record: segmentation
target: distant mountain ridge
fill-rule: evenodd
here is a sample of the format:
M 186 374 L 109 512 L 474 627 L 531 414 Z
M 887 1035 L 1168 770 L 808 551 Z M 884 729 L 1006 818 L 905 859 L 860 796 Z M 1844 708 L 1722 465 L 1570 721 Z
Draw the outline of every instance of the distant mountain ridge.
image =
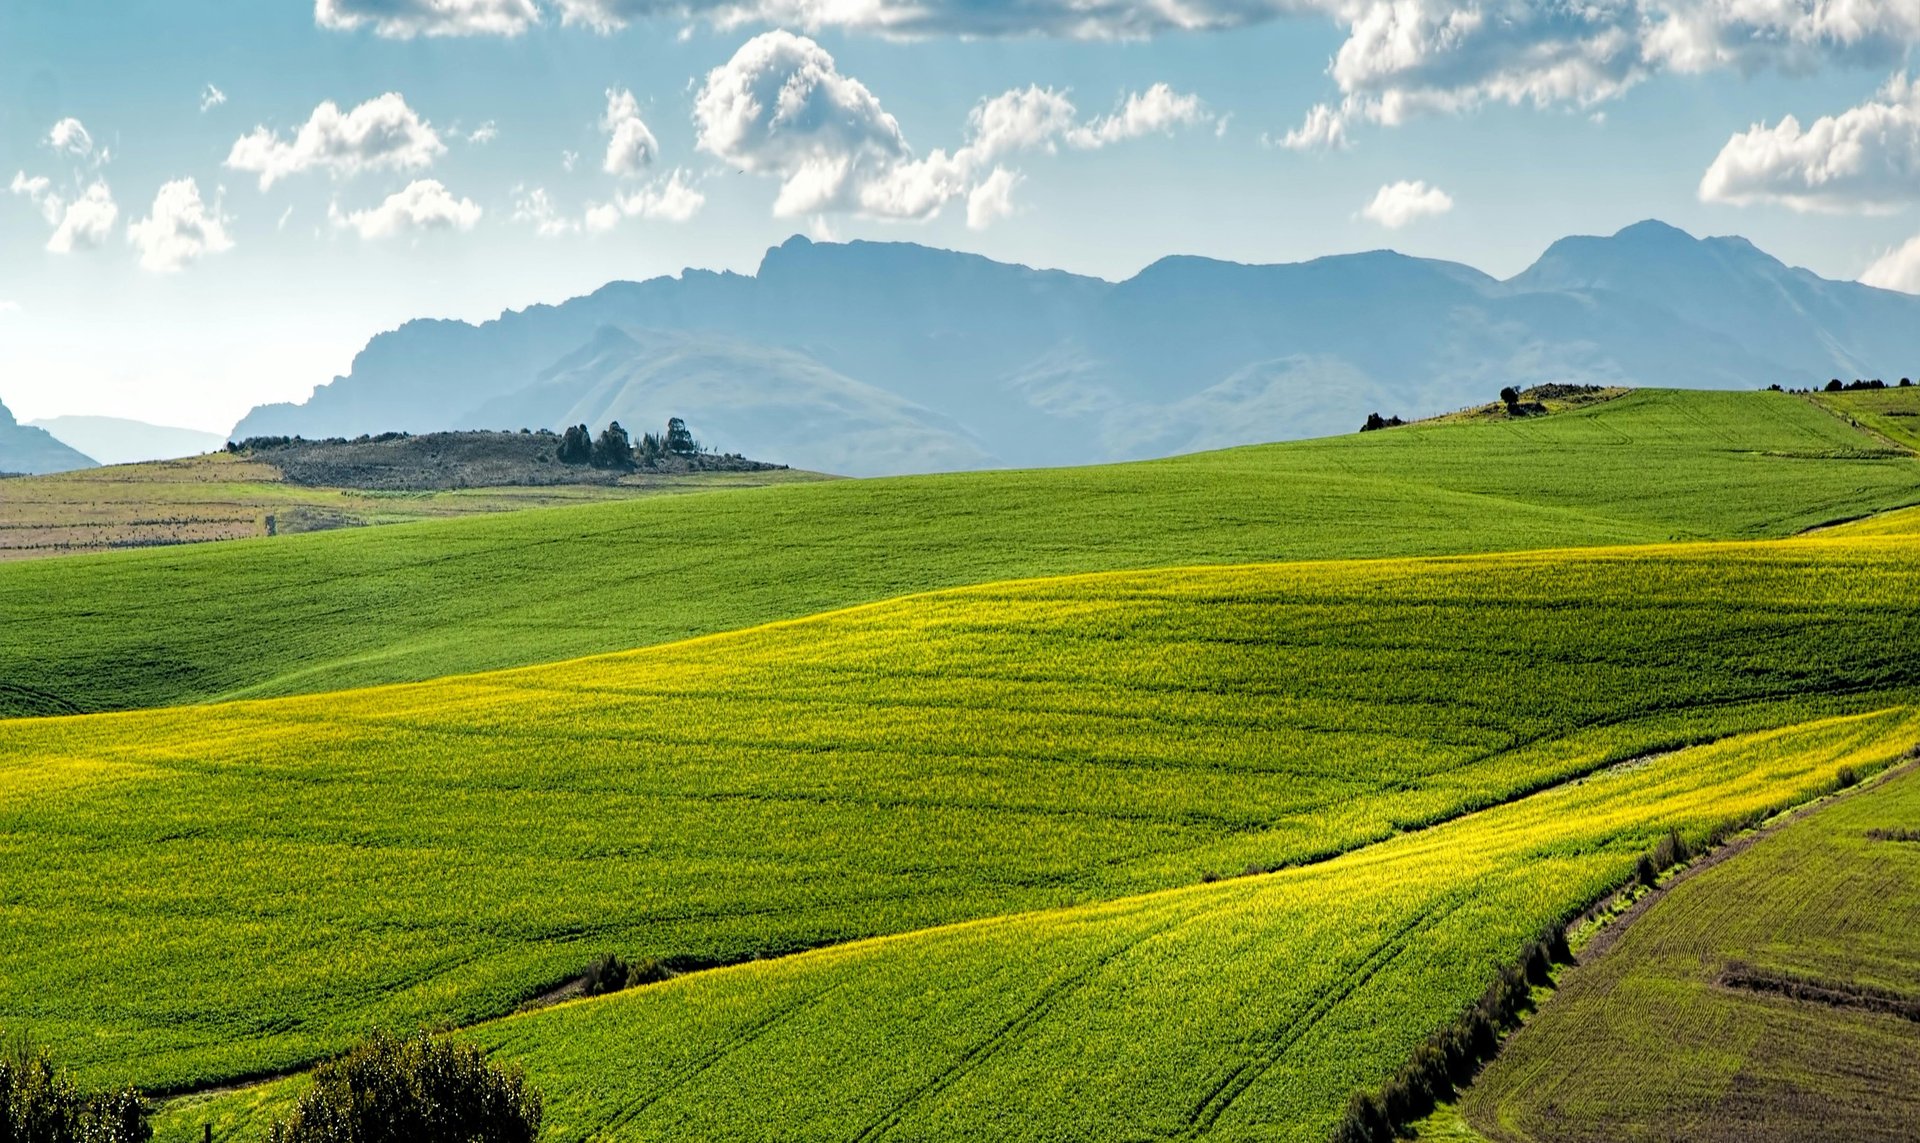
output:
M 0 404 L 0 474 L 40 474 L 98 467 L 93 459 L 63 443 L 42 429 L 17 423 L 12 413 L 4 404 Z
M 220 449 L 227 439 L 218 434 L 115 417 L 83 415 L 65 415 L 28 422 L 32 427 L 43 429 L 68 446 L 106 465 L 134 463 L 192 456 Z
M 1120 283 L 902 243 L 815 243 L 799 236 L 769 251 L 754 276 L 696 270 L 641 282 L 617 282 L 559 305 L 531 307 L 482 324 L 419 320 L 373 338 L 346 376 L 318 388 L 306 403 L 255 408 L 233 435 L 351 436 L 369 432 L 623 424 L 646 429 L 678 414 L 715 446 L 798 466 L 857 475 L 995 466 L 1093 463 L 1353 430 L 1370 411 L 1421 416 L 1488 399 L 1503 386 L 1550 382 L 1740 388 L 1920 371 L 1920 298 L 1791 269 L 1740 238 L 1700 238 L 1648 221 L 1609 236 L 1563 238 L 1523 273 L 1503 282 L 1464 265 L 1377 251 L 1282 265 L 1246 265 L 1190 256 L 1165 257 Z

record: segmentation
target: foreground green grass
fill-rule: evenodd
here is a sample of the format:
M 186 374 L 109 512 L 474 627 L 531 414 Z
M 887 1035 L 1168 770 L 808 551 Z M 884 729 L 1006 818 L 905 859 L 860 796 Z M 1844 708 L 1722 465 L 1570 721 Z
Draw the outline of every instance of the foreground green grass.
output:
M 1902 701 L 1920 680 L 1920 539 L 1887 538 L 1206 569 L 1033 581 L 936 594 L 637 653 L 419 685 L 211 707 L 0 723 L 0 1027 L 27 1026 L 93 1077 L 169 1087 L 297 1064 L 335 1049 L 375 1021 L 403 1025 L 494 1016 L 580 969 L 596 953 L 727 961 L 1020 910 L 1115 898 L 1354 848 L 1655 749 Z
M 1841 991 L 1863 986 L 1920 1002 L 1920 842 L 1875 839 L 1871 831 L 1920 828 L 1920 772 L 1909 772 L 1782 829 L 1724 863 L 1678 885 L 1596 962 L 1566 976 L 1561 989 L 1476 1082 L 1461 1107 L 1472 1124 L 1499 1140 L 1607 1141 L 1689 1139 L 1754 1141 L 1815 1139 L 1902 1140 L 1913 1138 L 1920 1112 L 1920 1024 L 1895 1014 L 1797 1000 L 1718 984 L 1730 966 L 1771 979 L 1787 978 Z
M 1529 421 L 1422 426 L 1131 465 L 821 484 L 687 496 L 484 518 L 0 566 L 0 716 L 123 709 L 223 698 L 302 693 L 521 665 L 664 642 L 934 588 L 1025 576 L 1202 563 L 1410 555 L 1709 538 L 1769 537 L 1920 500 L 1920 464 L 1802 399 L 1784 394 L 1641 391 L 1606 403 Z
M 1897 709 L 1746 735 L 1624 767 L 1315 866 L 1096 905 L 983 921 L 708 973 L 482 1026 L 469 1035 L 500 1059 L 521 1065 L 546 1094 L 551 1140 L 1141 1140 L 1203 1137 L 1321 1142 L 1352 1089 L 1377 1085 L 1432 1028 L 1449 1020 L 1537 932 L 1630 875 L 1636 857 L 1667 827 L 1700 835 L 1723 820 L 1764 813 L 1827 788 L 1844 766 L 1872 772 L 1920 738 L 1920 713 Z M 298 1082 L 175 1106 L 161 1121 L 161 1140 L 194 1140 L 202 1123 L 217 1123 L 219 1139 L 257 1139 Z

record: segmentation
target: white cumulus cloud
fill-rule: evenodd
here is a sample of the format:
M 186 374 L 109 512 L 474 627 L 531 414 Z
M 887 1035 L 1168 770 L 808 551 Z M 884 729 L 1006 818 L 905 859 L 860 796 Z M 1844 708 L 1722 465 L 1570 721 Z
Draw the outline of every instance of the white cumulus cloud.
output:
M 439 180 L 424 179 L 415 181 L 387 198 L 377 207 L 342 215 L 336 209 L 330 213 L 336 226 L 355 230 L 364 239 L 371 240 L 391 237 L 405 233 L 434 230 L 471 231 L 478 223 L 484 211 L 472 200 L 455 197 Z
M 1289 130 L 1277 141 L 1277 145 L 1290 150 L 1325 150 L 1342 149 L 1349 145 L 1346 114 L 1322 102 L 1311 108 L 1299 126 Z
M 315 0 L 315 20 L 320 27 L 339 30 L 353 30 L 367 25 L 381 37 L 402 39 L 425 36 L 433 37 L 485 35 L 517 36 L 539 20 L 539 10 L 533 0 Z
M 1382 186 L 1371 201 L 1362 209 L 1361 216 L 1389 229 L 1399 229 L 1421 218 L 1437 216 L 1449 212 L 1454 204 L 1452 198 L 1437 187 L 1431 187 L 1423 181 L 1403 181 Z
M 1166 83 L 1157 83 L 1145 91 L 1129 95 L 1117 112 L 1070 130 L 1068 141 L 1078 147 L 1094 148 L 1153 134 L 1169 134 L 1177 128 L 1214 122 L 1214 117 L 1195 94 L 1176 92 Z
M 603 168 L 607 173 L 632 177 L 641 173 L 657 159 L 659 149 L 657 139 L 641 118 L 637 100 L 630 91 L 609 89 L 606 93 L 607 107 L 600 124 L 602 129 L 609 137 Z
M 1876 259 L 1859 280 L 1868 285 L 1920 295 L 1920 235 Z
M 229 219 L 225 217 L 217 200 L 210 208 L 203 200 L 197 183 L 192 177 L 167 182 L 158 191 L 149 216 L 128 225 L 128 240 L 141 250 L 140 265 L 147 270 L 160 273 L 175 273 L 205 256 L 232 249 L 233 242 L 228 232 Z
M 990 179 L 999 159 L 1019 151 L 1053 151 L 1060 145 L 1094 148 L 1212 118 L 1198 100 L 1161 85 L 1127 97 L 1111 115 L 1083 122 L 1065 93 L 1037 87 L 1011 91 L 981 102 L 970 115 L 966 143 L 950 152 L 941 148 L 916 157 L 895 119 L 863 83 L 839 72 L 831 55 L 811 39 L 780 30 L 755 36 L 707 77 L 696 98 L 697 147 L 743 171 L 780 180 L 773 212 L 782 218 L 847 212 L 875 218 L 926 219 Z M 993 218 L 992 202 L 1010 188 L 1011 172 L 984 198 L 977 218 Z
M 93 153 L 95 143 L 80 119 L 69 117 L 59 120 L 50 130 L 46 144 L 56 151 L 75 157 L 86 157 Z
M 1873 99 L 1837 115 L 1820 118 L 1804 127 L 1790 114 L 1771 127 L 1760 123 L 1729 140 L 1703 175 L 1698 194 L 1703 201 L 1739 204 L 1778 203 L 1799 211 L 1874 212 L 1890 210 L 1920 200 L 1920 87 L 1902 74 L 1890 81 Z
M 70 199 L 55 191 L 51 180 L 43 176 L 30 177 L 18 171 L 9 184 L 9 189 L 14 195 L 27 198 L 39 212 L 46 223 L 54 229 L 44 248 L 50 252 L 63 254 L 99 248 L 110 236 L 119 214 L 108 183 L 97 179 L 80 190 Z
M 49 252 L 62 253 L 99 248 L 108 239 L 119 213 L 108 184 L 103 181 L 93 181 L 78 197 L 64 205 L 58 225 L 45 246 Z
M 630 194 L 621 196 L 616 200 L 622 213 L 628 217 L 674 222 L 687 222 L 702 209 L 706 200 L 704 194 L 689 184 L 685 172 L 676 168 L 666 180 L 659 180 Z
M 985 229 L 998 219 L 1011 216 L 1014 212 L 1013 192 L 1023 179 L 1022 175 L 1003 167 L 997 167 L 969 193 L 967 203 L 967 224 L 972 229 Z
M 225 163 L 230 169 L 257 174 L 262 191 L 290 175 L 318 169 L 342 178 L 369 170 L 418 170 L 431 165 L 447 149 L 436 131 L 409 106 L 401 95 L 389 92 L 343 113 L 332 100 L 321 103 L 290 141 L 262 125 L 235 142 Z

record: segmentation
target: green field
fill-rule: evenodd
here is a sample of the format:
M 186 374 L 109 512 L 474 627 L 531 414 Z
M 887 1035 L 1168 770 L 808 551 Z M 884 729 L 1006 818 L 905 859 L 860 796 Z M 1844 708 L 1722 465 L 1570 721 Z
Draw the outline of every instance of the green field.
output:
M 1788 394 L 1641 391 L 1601 404 L 1525 421 L 1432 425 L 1117 466 L 800 485 L 0 566 L 0 715 L 139 708 L 211 699 L 311 692 L 529 664 L 665 642 L 940 587 L 1036 575 L 1206 563 L 1434 554 L 1703 538 L 1771 537 L 1920 501 L 1920 462 Z
M 1920 1005 L 1920 844 L 1876 839 L 1870 831 L 1920 827 L 1920 771 L 1909 771 L 1880 787 L 1849 797 L 1762 839 L 1750 849 L 1680 884 L 1627 930 L 1608 953 L 1564 978 L 1562 988 L 1473 1086 L 1461 1107 L 1470 1122 L 1494 1140 L 1590 1141 L 1691 1139 L 1755 1141 L 1821 1139 L 1910 1140 L 1920 1119 L 1920 1024 L 1900 1015 L 1722 984 L 1725 975 L 1810 984 L 1841 994 L 1865 988 Z
M 1628 875 L 1636 856 L 1669 826 L 1698 834 L 1731 817 L 1759 813 L 1827 788 L 1842 765 L 1874 770 L 1920 737 L 1920 713 L 1906 708 L 1737 737 L 1621 768 L 1309 867 L 1094 905 L 990 920 L 702 974 L 479 1027 L 470 1034 L 500 1059 L 520 1064 L 548 1095 L 548 1139 L 716 1140 L 789 1140 L 901 1139 L 1098 1140 L 1186 1139 L 1325 1140 L 1349 1090 L 1378 1083 L 1434 1027 L 1478 995 L 1492 965 L 1511 960 L 1526 940 Z M 218 1124 L 217 1139 L 260 1138 L 263 1118 L 299 1087 L 294 1083 L 176 1105 L 161 1126 L 161 1140 L 194 1140 L 202 1123 Z
M 0 722 L 0 883 L 6 885 L 0 959 L 8 1010 L 90 1075 L 169 1087 L 293 1065 L 334 1049 L 373 1022 L 412 1024 L 493 1016 L 581 969 L 595 952 L 726 961 L 995 914 L 1120 897 L 1348 850 L 1661 748 L 1901 702 L 1920 675 L 1920 540 L 1894 538 L 1684 546 L 1416 561 L 1337 562 L 1078 577 L 959 590 L 602 659 L 409 686 L 200 708 Z
M 1908 387 L 1831 393 L 1819 392 L 1807 395 L 1812 402 L 1875 433 L 1906 449 L 1920 451 L 1920 388 Z

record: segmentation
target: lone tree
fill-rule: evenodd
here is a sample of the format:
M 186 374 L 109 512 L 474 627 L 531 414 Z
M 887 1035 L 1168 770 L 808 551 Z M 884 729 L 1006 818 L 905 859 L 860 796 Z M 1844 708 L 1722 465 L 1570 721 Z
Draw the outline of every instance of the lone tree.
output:
M 542 1098 L 517 1069 L 504 1070 L 489 1063 L 479 1048 L 436 1039 L 424 1033 L 400 1039 L 378 1032 L 347 1054 L 314 1070 L 312 1088 L 296 1102 L 288 1117 L 272 1124 L 270 1143 L 532 1143 L 538 1137 L 543 1116 Z
M 673 417 L 668 420 L 665 441 L 666 452 L 676 456 L 691 456 L 698 453 L 699 447 L 683 420 L 677 417 Z
M 592 460 L 593 452 L 592 438 L 587 427 L 583 424 L 566 428 L 556 453 L 557 459 L 566 464 L 586 464 Z
M 1500 399 L 1510 412 L 1517 405 L 1520 399 L 1520 393 L 1512 386 L 1502 387 L 1499 395 Z
M 594 467 L 627 469 L 634 467 L 633 451 L 629 435 L 616 420 L 609 425 L 594 443 L 591 450 L 591 462 Z

